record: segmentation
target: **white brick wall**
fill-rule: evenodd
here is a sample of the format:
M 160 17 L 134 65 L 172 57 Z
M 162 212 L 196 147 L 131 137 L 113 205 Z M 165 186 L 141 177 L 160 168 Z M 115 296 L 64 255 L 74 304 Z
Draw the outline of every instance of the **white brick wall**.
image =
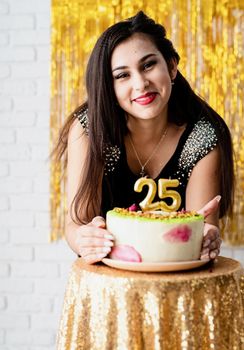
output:
M 47 161 L 49 150 L 49 100 L 50 28 L 50 0 L 0 0 L 0 280 L 0 350 L 55 350 L 55 340 L 67 276 L 71 263 L 76 257 L 67 246 L 65 242 L 49 243 L 49 214 L 48 210 L 49 200 L 49 171 Z
M 0 279 L 0 350 L 54 350 L 56 334 L 67 276 L 71 263 L 76 258 L 64 241 L 48 244 L 49 226 L 48 204 L 49 200 L 49 175 L 47 162 L 49 139 L 49 73 L 50 41 L 50 0 L 0 0 Z M 224 247 L 221 254 L 241 260 L 244 264 L 244 249 L 232 249 Z

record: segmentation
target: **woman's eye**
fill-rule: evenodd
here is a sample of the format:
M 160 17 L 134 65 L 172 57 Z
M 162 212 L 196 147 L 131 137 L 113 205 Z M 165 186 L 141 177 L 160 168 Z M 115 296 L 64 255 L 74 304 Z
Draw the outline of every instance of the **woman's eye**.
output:
M 144 69 L 146 70 L 150 68 L 156 64 L 156 61 L 151 61 L 144 63 L 143 68 Z
M 114 76 L 114 79 L 122 79 L 127 77 L 128 75 L 128 73 L 122 73 L 124 72 L 117 74 L 119 75 Z

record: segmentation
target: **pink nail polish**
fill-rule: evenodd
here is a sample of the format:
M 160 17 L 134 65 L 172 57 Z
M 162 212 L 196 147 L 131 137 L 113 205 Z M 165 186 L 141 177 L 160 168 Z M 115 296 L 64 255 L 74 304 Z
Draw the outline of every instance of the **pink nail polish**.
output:
M 102 251 L 107 254 L 111 251 L 111 248 L 109 247 L 104 247 L 103 246 Z
M 113 240 L 114 238 L 112 235 L 108 234 L 104 234 L 104 238 L 108 239 Z
M 221 198 L 221 197 L 222 196 L 218 195 L 214 198 L 219 202 L 220 202 Z
M 106 247 L 112 247 L 114 245 L 113 242 L 109 241 L 104 241 L 104 244 L 102 244 Z

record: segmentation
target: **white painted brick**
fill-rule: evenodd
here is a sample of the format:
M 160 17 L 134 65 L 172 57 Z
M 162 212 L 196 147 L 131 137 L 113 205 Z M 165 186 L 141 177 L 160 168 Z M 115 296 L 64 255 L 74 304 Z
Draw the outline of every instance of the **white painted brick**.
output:
M 58 268 L 58 264 L 56 263 L 30 262 L 26 263 L 22 262 L 17 262 L 19 263 L 11 263 L 11 274 L 13 277 L 34 278 L 47 278 L 45 277 L 52 278 L 57 278 L 59 274 Z
M 6 212 L 0 212 L 0 226 L 4 227 L 5 226 L 10 228 L 15 227 L 23 227 L 21 228 L 28 227 L 33 227 L 34 225 L 34 213 L 30 211 L 31 212 L 20 211 L 10 212 L 12 211 Z
M 5 210 L 9 209 L 9 200 L 7 196 L 1 196 L 0 194 L 0 210 L 3 211 L 1 210 Z
M 53 346 L 46 346 L 48 345 L 44 346 L 33 346 L 32 344 L 31 349 L 32 350 L 54 350 Z M 55 338 L 56 340 L 56 335 Z
M 0 327 L 3 328 L 3 327 L 9 329 L 27 329 L 29 326 L 29 320 L 28 316 L 24 315 L 18 315 L 14 313 L 10 314 L 11 313 L 7 313 L 1 312 L 0 317 Z
M 2 329 L 0 329 L 0 344 L 4 344 L 5 340 L 5 331 Z M 2 346 L 1 349 L 3 349 Z
M 32 328 L 35 329 L 43 329 L 41 330 L 48 329 L 56 329 L 58 325 L 60 315 L 51 314 L 42 314 L 44 315 L 38 314 L 33 314 L 31 318 Z
M 47 14 L 36 14 L 36 23 L 37 29 L 46 29 L 50 28 L 51 25 L 50 20 L 50 12 L 47 16 Z
M 11 13 L 45 13 L 49 14 L 50 10 L 50 2 L 48 1 L 38 0 L 32 1 L 34 0 L 20 0 L 22 1 L 16 0 L 9 0 L 10 7 L 11 11 Z
M 33 292 L 33 288 L 34 282 L 31 280 L 15 279 L 3 278 L 1 279 L 0 288 L 0 292 L 4 293 L 15 294 L 28 294 Z
M 49 64 L 45 62 L 46 63 L 42 62 L 35 63 L 37 62 L 33 62 L 27 63 L 23 62 L 21 63 L 14 63 L 11 65 L 12 71 L 12 77 L 15 78 L 23 78 L 25 79 L 30 78 L 49 77 Z M 37 109 L 39 110 L 39 105 Z
M 32 80 L 20 80 L 14 79 L 16 80 L 8 80 L 2 81 L 1 85 L 0 86 L 0 95 L 7 96 L 31 96 L 35 95 L 37 90 L 35 82 Z
M 34 48 L 26 47 L 17 47 L 11 48 L 13 47 L 9 48 L 6 48 L 0 52 L 0 62 L 9 62 L 30 61 L 34 61 L 35 57 L 35 50 Z M 0 18 L 0 22 L 1 24 L 1 20 Z
M 6 334 L 6 338 L 7 344 L 12 345 L 16 348 L 16 344 L 18 346 L 18 350 L 20 345 L 24 345 L 25 347 L 24 349 L 26 350 L 30 349 L 26 347 L 26 345 L 32 344 L 31 343 L 31 330 L 21 330 L 15 329 L 17 330 L 7 330 Z
M 36 349 L 36 350 L 41 348 L 39 346 L 42 345 L 46 347 L 44 348 L 47 349 L 46 346 L 52 345 L 53 346 L 55 345 L 56 335 L 54 331 L 48 330 L 44 330 L 46 331 L 34 331 L 32 337 L 32 348 L 33 350 Z M 33 345 L 38 345 L 38 348 L 37 347 L 33 348 Z
M 15 346 L 8 345 L 10 346 L 5 346 L 7 347 L 3 346 L 2 345 L 1 350 L 16 350 L 16 346 L 14 345 Z M 18 345 L 18 350 L 30 350 L 28 346 L 28 348 L 25 346 Z
M 5 64 L 1 63 L 0 66 L 0 79 L 9 77 L 10 73 L 10 66 L 7 64 Z
M 32 336 L 32 344 L 35 345 L 39 345 L 48 346 L 53 345 L 54 347 L 56 336 L 55 332 L 48 329 L 44 330 L 46 331 L 39 330 L 41 331 L 33 331 Z
M 8 33 L 0 32 L 0 46 L 6 46 L 9 42 L 9 37 Z
M 33 259 L 33 247 L 23 246 L 14 246 L 7 245 L 3 246 L 0 246 L 0 261 L 32 261 Z M 20 262 L 20 266 L 22 266 Z
M 35 216 L 35 226 L 41 228 L 49 228 L 50 226 L 50 215 L 48 211 L 46 212 L 36 213 Z
M 241 263 L 243 266 L 244 268 L 244 247 L 242 248 L 234 248 L 233 254 L 233 258 Z
M 13 97 L 13 101 L 15 109 L 19 111 L 36 111 L 38 106 L 38 109 L 44 111 L 48 111 L 48 98 L 45 96 L 33 96 L 31 99 L 27 97 Z M 41 131 L 43 130 L 39 130 L 39 134 Z
M 32 184 L 30 180 L 31 179 L 26 178 L 14 177 L 8 177 L 6 178 L 2 178 L 0 184 L 0 193 L 3 194 L 11 194 L 28 193 L 32 192 Z
M 10 173 L 15 176 L 21 176 L 19 177 L 28 176 L 35 177 L 39 175 L 41 176 L 49 174 L 48 173 L 48 171 L 47 164 L 40 162 L 33 161 L 29 162 L 25 161 L 21 162 L 16 161 L 14 162 L 10 162 Z
M 1 262 L 0 265 L 0 276 L 3 277 L 8 277 L 10 274 L 10 268 L 9 264 Z
M 36 145 L 32 145 L 31 152 L 31 158 L 35 161 L 39 160 L 38 161 L 42 160 L 46 162 L 48 162 L 49 152 L 49 146 L 46 142 L 46 144 L 42 144 L 37 146 Z
M 33 29 L 35 24 L 35 20 L 34 16 L 30 15 L 7 15 L 9 16 L 4 15 L 0 15 L 0 30 L 8 30 L 29 29 Z
M 68 280 L 68 277 L 70 272 L 72 268 L 72 263 L 75 259 L 76 257 L 73 256 L 72 259 L 72 261 L 71 263 L 63 262 L 59 262 L 60 277 L 61 275 L 64 279 Z
M 17 130 L 17 143 L 19 144 L 23 143 L 40 144 L 45 144 L 48 142 L 49 138 L 49 131 L 48 129 L 36 128 L 23 128 Z
M 17 311 L 21 313 L 25 312 L 30 313 L 48 313 L 52 311 L 54 306 L 54 300 L 55 299 L 44 296 L 34 295 L 8 295 L 8 310 L 11 312 Z
M 70 262 L 75 260 L 77 256 L 75 254 L 68 246 L 67 243 L 64 245 L 62 245 L 58 242 L 53 242 L 49 244 L 51 245 L 45 246 L 36 246 L 35 249 L 35 256 L 38 261 L 56 261 L 58 258 L 58 261 L 65 261 Z M 53 246 L 55 246 L 55 255 L 53 252 Z
M 1 130 L 0 128 L 0 144 L 5 143 L 5 144 L 14 143 L 15 141 L 15 130 L 11 130 L 7 129 Z
M 49 194 L 50 177 L 49 173 L 47 174 L 43 174 L 39 176 L 36 176 L 34 180 L 34 193 Z
M 35 291 L 38 292 L 39 295 L 46 295 L 50 297 L 52 296 L 59 295 L 64 292 L 65 288 L 65 283 L 67 282 L 61 279 L 54 279 L 56 280 L 46 278 L 45 281 L 42 279 L 35 279 L 34 284 L 35 282 Z
M 9 242 L 9 230 L 6 228 L 2 226 L 0 229 L 0 242 L 1 244 Z
M 54 350 L 53 345 L 52 347 L 46 346 L 39 346 L 41 345 L 37 346 L 33 346 L 32 344 L 31 350 Z M 56 339 L 56 336 L 55 337 Z
M 40 61 L 45 61 L 49 62 L 50 61 L 50 57 L 51 53 L 50 48 L 45 46 L 43 47 L 39 46 L 37 49 L 37 60 Z
M 0 127 L 11 127 L 18 128 L 34 126 L 36 122 L 36 113 L 34 112 L 13 112 L 9 113 L 1 113 L 0 120 Z
M 49 45 L 50 41 L 50 30 L 44 29 L 36 31 L 37 30 L 31 30 L 33 31 L 27 30 L 23 31 L 21 30 L 17 32 L 12 32 L 10 35 L 10 41 L 12 45 L 17 45 L 15 46 L 22 45 L 35 45 L 33 46 L 40 45 Z
M 1 1 L 0 4 L 0 14 L 7 14 L 9 11 L 9 4 L 7 2 L 3 1 Z
M 57 296 L 55 297 L 54 302 L 54 313 L 61 316 L 64 304 L 65 293 L 65 289 L 63 289 L 62 293 L 61 293 Z
M 24 244 L 28 245 L 41 244 L 45 244 L 49 242 L 49 229 L 45 228 L 34 227 L 30 228 L 26 228 L 18 227 L 19 228 L 14 228 L 10 229 L 10 242 L 14 244 Z
M 0 296 L 0 310 L 2 310 L 6 309 L 7 304 L 6 299 L 6 297 L 4 296 Z
M 223 244 L 221 246 L 220 255 L 225 257 L 232 258 L 233 258 L 233 252 L 232 248 L 228 247 Z
M 46 77 L 47 78 L 38 78 L 37 83 L 37 94 L 40 95 L 46 95 L 50 96 L 50 78 Z M 41 119 L 47 120 L 49 123 L 49 118 L 47 118 L 47 114 L 43 116 L 45 117 L 40 118 Z M 38 115 L 38 120 L 39 118 L 39 114 Z M 49 127 L 49 124 L 48 125 Z
M 10 97 L 0 97 L 0 112 L 3 111 L 10 111 L 12 106 L 13 101 L 12 100 Z
M 37 117 L 37 126 L 40 127 L 49 128 L 50 126 L 50 113 L 44 112 L 38 112 Z M 50 105 L 50 100 L 48 100 L 48 104 Z M 49 89 L 46 90 L 49 91 Z M 43 95 L 45 95 L 44 93 Z
M 3 177 L 9 175 L 9 167 L 8 163 L 4 163 L 2 160 L 0 163 L 0 177 Z
M 20 330 L 10 330 L 12 331 L 7 331 L 6 338 L 7 339 L 7 343 L 14 346 L 12 349 L 8 348 L 8 350 L 33 350 L 38 348 L 32 346 L 37 345 L 46 346 L 42 349 L 49 350 L 47 349 L 54 350 L 54 348 L 49 348 L 49 346 L 54 345 L 55 341 L 55 335 L 53 331 L 46 330 L 44 331 L 21 330 Z M 25 346 L 28 345 L 32 347 L 28 348 Z M 20 347 L 21 345 L 26 347 Z M 18 346 L 18 348 L 15 347 Z
M 0 150 L 0 160 L 26 160 L 30 159 L 31 154 L 29 146 L 23 145 L 1 145 Z

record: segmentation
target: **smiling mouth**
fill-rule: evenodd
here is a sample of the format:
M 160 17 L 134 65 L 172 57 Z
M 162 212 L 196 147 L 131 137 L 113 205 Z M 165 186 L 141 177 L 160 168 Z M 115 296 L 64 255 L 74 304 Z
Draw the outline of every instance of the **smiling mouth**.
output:
M 153 93 L 155 92 L 151 93 L 148 93 L 144 95 L 140 96 L 137 98 L 133 99 L 133 102 L 135 102 L 141 105 L 145 105 L 149 104 L 153 102 L 157 95 L 157 93 Z

